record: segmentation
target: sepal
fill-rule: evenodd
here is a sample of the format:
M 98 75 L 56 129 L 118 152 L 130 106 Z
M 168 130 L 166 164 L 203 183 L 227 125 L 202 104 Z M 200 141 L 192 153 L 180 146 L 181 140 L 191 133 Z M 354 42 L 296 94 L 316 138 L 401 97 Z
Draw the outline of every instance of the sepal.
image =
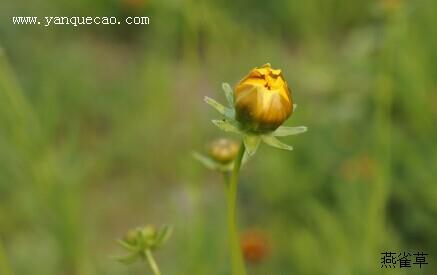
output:
M 163 245 L 170 237 L 173 231 L 173 227 L 168 225 L 166 225 L 158 232 L 155 243 L 155 247 L 159 247 Z
M 121 256 L 116 256 L 110 257 L 121 263 L 126 264 L 131 264 L 133 263 L 139 258 L 140 254 L 136 253 L 133 253 L 129 254 Z
M 287 136 L 300 134 L 305 132 L 309 129 L 308 128 L 304 126 L 292 127 L 281 126 L 272 133 L 272 135 L 278 137 L 282 137 Z
M 122 247 L 131 252 L 136 252 L 138 251 L 137 247 L 134 246 L 123 240 L 119 240 L 121 239 L 117 240 L 117 243 L 121 245 Z
M 211 106 L 215 109 L 221 114 L 227 118 L 232 119 L 236 118 L 235 117 L 235 111 L 232 109 L 224 106 L 215 100 L 209 97 L 205 96 L 204 100 L 207 104 Z
M 222 164 L 216 161 L 209 157 L 203 155 L 196 152 L 195 152 L 191 154 L 195 159 L 202 163 L 205 167 L 212 170 L 216 170 L 222 172 L 227 172 L 232 171 L 234 163 L 233 161 L 227 164 Z
M 277 139 L 277 138 L 272 135 L 264 135 L 260 138 L 267 144 L 273 147 L 286 150 L 293 150 L 293 147 L 284 143 L 283 143 Z
M 234 104 L 234 95 L 233 91 L 231 87 L 228 83 L 224 82 L 226 83 L 222 83 L 222 88 L 224 91 L 230 108 L 233 108 Z
M 248 154 L 248 156 L 253 156 L 256 152 L 259 146 L 261 140 L 260 136 L 256 135 L 246 135 L 244 138 L 244 145 Z
M 236 124 L 228 120 L 212 120 L 213 124 L 214 124 L 219 128 L 224 131 L 228 132 L 232 132 L 237 134 L 241 134 L 241 132 Z
M 193 152 L 192 155 L 195 159 L 202 163 L 203 165 L 209 169 L 216 170 L 218 167 L 217 163 L 213 160 L 210 158 L 196 152 Z

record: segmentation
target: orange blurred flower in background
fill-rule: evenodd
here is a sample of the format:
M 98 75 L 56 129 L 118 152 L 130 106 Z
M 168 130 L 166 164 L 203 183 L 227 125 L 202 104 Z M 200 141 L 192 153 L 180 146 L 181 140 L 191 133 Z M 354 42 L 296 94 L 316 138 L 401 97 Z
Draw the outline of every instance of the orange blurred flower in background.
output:
M 340 167 L 340 173 L 345 180 L 349 182 L 358 180 L 367 181 L 371 180 L 375 174 L 376 164 L 374 159 L 368 155 L 359 155 L 348 159 L 343 162 Z
M 398 11 L 401 7 L 402 3 L 401 0 L 382 0 L 381 3 L 381 5 L 384 11 L 387 12 L 394 12 Z
M 263 231 L 259 230 L 252 229 L 252 230 L 245 231 L 241 237 L 241 247 L 244 258 L 246 262 L 255 264 L 261 262 L 266 259 L 270 252 L 270 248 L 269 241 L 267 237 Z
M 123 8 L 127 11 L 134 12 L 136 12 L 141 10 L 146 6 L 147 2 L 146 0 L 121 0 L 121 4 Z

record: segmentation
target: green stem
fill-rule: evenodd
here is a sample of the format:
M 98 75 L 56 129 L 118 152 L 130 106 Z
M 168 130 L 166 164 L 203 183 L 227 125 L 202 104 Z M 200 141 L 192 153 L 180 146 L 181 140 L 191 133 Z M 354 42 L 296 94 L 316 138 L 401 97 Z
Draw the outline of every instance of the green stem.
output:
M 1 239 L 0 240 L 0 274 L 9 275 L 13 275 L 13 273 L 8 261 L 7 258 L 5 250 L 3 246 L 3 243 Z
M 156 262 L 151 251 L 148 248 L 145 252 L 146 257 L 150 267 L 155 275 L 161 275 L 160 271 Z
M 231 173 L 228 171 L 224 172 L 223 173 L 223 178 L 225 183 L 225 187 L 228 188 L 229 188 L 230 180 Z
M 241 167 L 242 161 L 244 155 L 245 149 L 244 143 L 242 143 L 239 150 L 234 166 L 232 173 L 229 179 L 229 183 L 227 187 L 228 193 L 228 224 L 230 247 L 231 263 L 232 271 L 232 275 L 246 275 L 245 267 L 242 256 L 241 252 L 239 239 L 237 225 L 236 207 L 237 201 L 237 192 L 239 172 Z

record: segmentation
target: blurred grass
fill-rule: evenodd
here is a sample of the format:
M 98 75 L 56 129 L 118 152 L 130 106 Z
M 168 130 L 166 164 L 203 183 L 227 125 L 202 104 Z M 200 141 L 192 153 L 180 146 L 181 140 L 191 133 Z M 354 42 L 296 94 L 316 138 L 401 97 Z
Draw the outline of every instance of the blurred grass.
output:
M 272 255 L 264 263 L 250 268 L 250 274 L 361 274 L 390 273 L 380 267 L 380 252 L 428 251 L 430 264 L 426 267 L 397 270 L 397 274 L 435 274 L 434 258 L 437 252 L 437 188 L 435 183 L 437 162 L 437 84 L 437 39 L 436 28 L 437 4 L 432 0 L 411 1 L 389 0 L 356 2 L 343 0 L 278 1 L 267 4 L 261 1 L 148 1 L 133 9 L 116 1 L 39 1 L 26 5 L 15 1 L 1 9 L 0 42 L 0 155 L 0 233 L 14 274 L 143 274 L 144 266 L 125 267 L 111 261 L 108 256 L 118 253 L 115 242 L 129 227 L 150 223 L 175 223 L 175 234 L 168 245 L 157 256 L 164 274 L 228 274 L 225 208 L 220 176 L 207 172 L 189 156 L 192 150 L 200 150 L 209 139 L 222 134 L 208 122 L 216 114 L 201 102 L 204 95 L 220 96 L 221 81 L 235 83 L 251 68 L 268 62 L 284 70 L 299 108 L 287 124 L 309 126 L 310 132 L 286 141 L 295 147 L 295 152 L 289 153 L 263 147 L 242 173 L 240 212 L 243 228 L 259 227 L 272 238 Z M 137 28 L 90 26 L 75 28 L 64 25 L 49 29 L 11 25 L 10 17 L 22 15 L 123 15 L 132 12 L 151 16 L 151 25 Z

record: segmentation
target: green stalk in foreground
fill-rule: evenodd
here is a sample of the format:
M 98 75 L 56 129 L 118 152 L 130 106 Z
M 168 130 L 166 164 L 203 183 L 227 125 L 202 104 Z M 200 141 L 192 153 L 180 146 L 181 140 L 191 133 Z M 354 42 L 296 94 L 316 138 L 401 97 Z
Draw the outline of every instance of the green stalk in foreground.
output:
M 161 275 L 160 271 L 156 262 L 151 251 L 152 250 L 147 249 L 145 252 L 146 257 L 150 267 L 155 275 Z
M 238 232 L 236 211 L 237 199 L 237 193 L 238 181 L 239 173 L 243 158 L 245 150 L 244 142 L 242 143 L 239 150 L 237 157 L 235 160 L 233 170 L 227 186 L 228 190 L 228 197 L 227 195 L 228 203 L 228 219 L 229 241 L 231 259 L 232 275 L 246 275 L 245 267 L 242 256 L 240 248 L 239 237 Z

